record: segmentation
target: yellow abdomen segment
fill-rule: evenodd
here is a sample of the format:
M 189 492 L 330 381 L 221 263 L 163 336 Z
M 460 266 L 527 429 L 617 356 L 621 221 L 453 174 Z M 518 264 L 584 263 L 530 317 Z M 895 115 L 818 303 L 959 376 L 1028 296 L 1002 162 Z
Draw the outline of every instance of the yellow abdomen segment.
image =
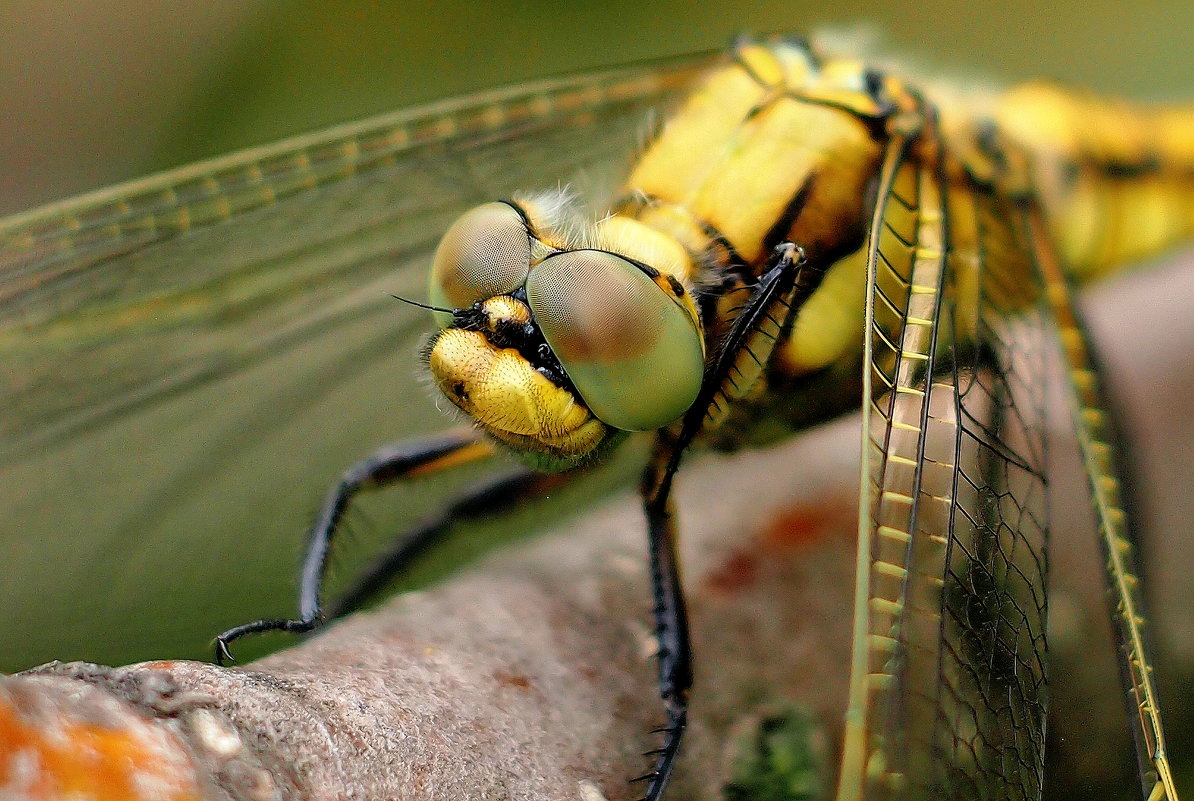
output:
M 1064 263 L 1078 281 L 1096 280 L 1128 264 L 1153 256 L 1194 236 L 1194 108 L 1149 108 L 1069 91 L 1041 82 L 1021 85 L 1001 97 L 995 123 L 1032 154 L 1038 189 Z

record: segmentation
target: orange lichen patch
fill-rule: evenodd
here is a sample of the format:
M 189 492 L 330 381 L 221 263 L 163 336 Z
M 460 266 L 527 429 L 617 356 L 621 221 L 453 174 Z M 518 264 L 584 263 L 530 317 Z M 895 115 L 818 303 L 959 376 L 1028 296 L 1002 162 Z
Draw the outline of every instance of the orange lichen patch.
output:
M 160 801 L 198 801 L 203 797 L 197 786 L 194 767 L 187 753 L 173 735 L 130 712 L 124 715 L 96 714 L 54 700 L 14 696 L 0 689 L 0 797 L 29 800 L 70 798 L 74 801 L 138 801 L 145 798 Z M 26 714 L 26 700 L 36 709 Z
M 784 509 L 774 514 L 752 542 L 751 547 L 733 550 L 705 579 L 705 585 L 708 590 L 729 593 L 745 590 L 757 581 L 763 568 L 762 560 L 768 553 L 824 543 L 844 531 L 852 535 L 855 529 L 848 501 L 831 499 L 815 506 L 805 505 Z
M 819 543 L 845 532 L 854 533 L 855 529 L 848 503 L 831 500 L 815 506 L 803 505 L 786 509 L 773 516 L 761 537 L 761 545 L 766 549 L 778 549 Z
M 180 663 L 176 660 L 157 660 L 148 662 L 141 663 L 141 666 L 147 669 L 160 670 L 165 670 L 173 668 Z
M 531 681 L 527 676 L 499 669 L 493 672 L 494 678 L 500 685 L 512 687 L 517 689 L 526 690 L 531 688 Z
M 758 560 L 755 554 L 740 550 L 734 552 L 706 577 L 705 584 L 710 590 L 730 593 L 744 589 L 752 584 L 757 580 L 759 571 Z

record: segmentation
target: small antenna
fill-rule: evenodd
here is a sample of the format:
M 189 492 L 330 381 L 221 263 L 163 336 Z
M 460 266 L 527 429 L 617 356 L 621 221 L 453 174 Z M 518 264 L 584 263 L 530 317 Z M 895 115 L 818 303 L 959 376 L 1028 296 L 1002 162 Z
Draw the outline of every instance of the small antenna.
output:
M 432 311 L 454 315 L 456 310 L 443 308 L 425 304 L 396 295 L 390 295 L 395 299 L 407 304 L 420 308 Z

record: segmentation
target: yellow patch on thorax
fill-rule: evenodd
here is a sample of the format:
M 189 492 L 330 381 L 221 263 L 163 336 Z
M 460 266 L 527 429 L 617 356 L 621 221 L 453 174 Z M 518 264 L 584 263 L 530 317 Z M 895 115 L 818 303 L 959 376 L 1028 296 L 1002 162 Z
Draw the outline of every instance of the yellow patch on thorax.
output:
M 851 86 L 822 86 L 817 75 L 793 57 L 783 58 L 788 51 L 752 47 L 740 52 L 740 62 L 714 73 L 669 122 L 632 171 L 626 189 L 685 209 L 690 215 L 720 232 L 747 262 L 758 265 L 767 257 L 769 232 L 798 243 L 808 251 L 834 247 L 856 232 L 842 223 L 862 214 L 865 182 L 872 174 L 879 152 L 864 123 L 849 111 L 805 99 L 857 95 Z M 791 230 L 773 230 L 802 202 L 801 221 Z M 833 80 L 846 80 L 832 71 Z
M 609 243 L 618 253 L 653 267 L 666 275 L 670 275 L 685 283 L 693 279 L 694 264 L 687 250 L 674 236 L 659 231 L 635 219 L 614 215 L 600 222 L 597 227 L 598 236 L 603 243 Z

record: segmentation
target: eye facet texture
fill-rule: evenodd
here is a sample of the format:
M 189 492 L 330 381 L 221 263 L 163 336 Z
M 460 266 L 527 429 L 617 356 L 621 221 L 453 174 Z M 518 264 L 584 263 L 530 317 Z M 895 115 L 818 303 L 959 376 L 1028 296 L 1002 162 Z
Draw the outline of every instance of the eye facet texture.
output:
M 593 250 L 579 250 L 552 255 L 531 270 L 526 286 L 529 303 L 545 338 L 591 411 L 602 421 L 616 428 L 635 431 L 657 429 L 677 419 L 695 399 L 703 376 L 704 355 L 700 334 L 686 309 L 661 288 L 636 265 L 614 254 Z

